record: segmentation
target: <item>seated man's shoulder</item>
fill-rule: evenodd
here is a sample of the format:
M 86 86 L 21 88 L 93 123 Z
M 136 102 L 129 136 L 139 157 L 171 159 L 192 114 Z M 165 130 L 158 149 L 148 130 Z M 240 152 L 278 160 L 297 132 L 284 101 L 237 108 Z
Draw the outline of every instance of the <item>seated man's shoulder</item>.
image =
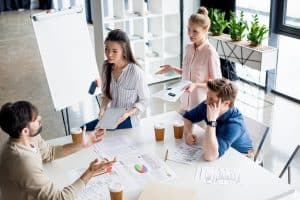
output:
M 15 144 L 11 142 L 7 142 L 4 146 L 2 150 L 0 158 L 2 163 L 8 166 L 24 167 L 27 166 L 35 165 L 36 163 L 37 162 L 32 162 L 35 158 L 37 154 L 35 151 L 28 149 L 25 147 Z

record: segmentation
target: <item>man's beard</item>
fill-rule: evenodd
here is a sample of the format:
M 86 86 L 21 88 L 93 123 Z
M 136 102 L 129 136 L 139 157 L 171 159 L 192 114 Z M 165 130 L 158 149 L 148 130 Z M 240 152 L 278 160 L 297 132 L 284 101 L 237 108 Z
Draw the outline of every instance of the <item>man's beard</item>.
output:
M 32 134 L 30 134 L 30 137 L 34 137 L 41 133 L 42 129 L 42 126 L 40 126 L 38 130 L 37 129 L 36 133 Z

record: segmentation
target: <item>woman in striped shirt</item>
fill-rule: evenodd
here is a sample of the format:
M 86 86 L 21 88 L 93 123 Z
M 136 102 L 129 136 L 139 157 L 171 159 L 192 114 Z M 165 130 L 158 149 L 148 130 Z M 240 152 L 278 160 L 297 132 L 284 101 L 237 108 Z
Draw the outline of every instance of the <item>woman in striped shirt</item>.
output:
M 114 108 L 125 108 L 126 112 L 119 118 L 117 129 L 130 128 L 138 124 L 140 116 L 145 110 L 148 104 L 149 94 L 149 90 L 144 77 L 144 73 L 134 58 L 130 45 L 130 41 L 126 33 L 121 30 L 117 29 L 110 32 L 105 40 L 105 53 L 107 60 L 104 61 L 102 72 L 102 91 L 103 95 L 98 119 L 101 120 L 105 111 L 109 105 Z M 88 130 L 94 129 L 99 120 L 94 120 L 86 125 Z

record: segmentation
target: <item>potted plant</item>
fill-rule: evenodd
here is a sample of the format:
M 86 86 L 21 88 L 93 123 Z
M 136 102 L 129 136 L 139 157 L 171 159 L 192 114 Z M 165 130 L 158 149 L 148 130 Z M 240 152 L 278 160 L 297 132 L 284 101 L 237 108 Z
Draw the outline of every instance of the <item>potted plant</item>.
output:
M 210 30 L 213 35 L 221 35 L 226 27 L 227 27 L 228 22 L 225 19 L 225 12 L 221 12 L 221 10 L 212 8 L 212 9 L 209 10 L 209 17 L 211 21 L 211 23 Z
M 238 18 L 235 14 L 234 12 L 230 12 L 230 19 L 228 23 L 229 32 L 230 36 L 233 41 L 241 41 L 242 39 L 245 35 L 244 33 L 247 28 L 248 30 L 248 25 L 246 20 L 244 19 L 244 15 L 242 10 L 240 13 L 239 20 Z
M 265 35 L 268 31 L 267 27 L 264 25 L 259 26 L 259 20 L 257 14 L 252 16 L 253 18 L 253 22 L 252 20 L 250 30 L 247 36 L 247 38 L 250 42 L 251 47 L 252 46 L 256 46 L 260 45 L 265 37 L 264 37 Z

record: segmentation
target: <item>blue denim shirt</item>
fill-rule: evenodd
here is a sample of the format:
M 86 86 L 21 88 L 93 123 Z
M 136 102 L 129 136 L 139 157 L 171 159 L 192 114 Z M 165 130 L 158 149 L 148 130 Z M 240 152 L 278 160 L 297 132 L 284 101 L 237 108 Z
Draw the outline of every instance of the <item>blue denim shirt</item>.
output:
M 237 108 L 233 107 L 226 112 L 217 119 L 216 136 L 218 141 L 219 147 L 218 151 L 219 153 L 219 157 L 223 155 L 228 148 L 231 147 L 242 153 L 246 153 L 253 148 L 251 138 L 250 140 L 249 134 L 245 126 L 242 114 L 240 112 Z M 199 122 L 203 120 L 208 121 L 206 115 L 207 105 L 203 102 L 191 110 L 186 112 L 183 117 L 189 120 L 194 123 Z

